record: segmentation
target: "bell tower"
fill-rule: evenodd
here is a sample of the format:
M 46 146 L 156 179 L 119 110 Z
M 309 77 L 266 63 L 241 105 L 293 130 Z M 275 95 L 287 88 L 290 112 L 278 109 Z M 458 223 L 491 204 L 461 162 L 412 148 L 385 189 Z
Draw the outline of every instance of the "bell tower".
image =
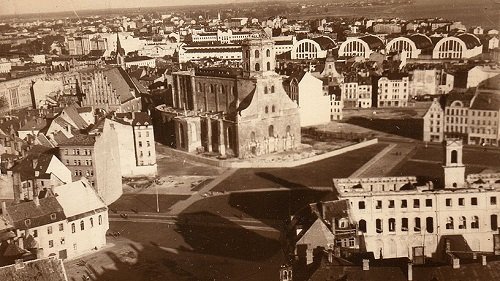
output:
M 465 167 L 462 162 L 463 148 L 463 144 L 461 139 L 449 139 L 444 142 L 445 148 L 445 162 L 443 167 L 444 171 L 444 180 L 445 188 L 460 188 L 464 187 L 465 181 Z
M 243 42 L 242 47 L 242 57 L 243 73 L 243 77 L 247 78 L 259 76 L 262 76 L 266 74 L 274 74 L 276 62 L 275 55 L 274 43 L 272 40 L 263 38 L 258 38 L 256 39 L 248 39 Z

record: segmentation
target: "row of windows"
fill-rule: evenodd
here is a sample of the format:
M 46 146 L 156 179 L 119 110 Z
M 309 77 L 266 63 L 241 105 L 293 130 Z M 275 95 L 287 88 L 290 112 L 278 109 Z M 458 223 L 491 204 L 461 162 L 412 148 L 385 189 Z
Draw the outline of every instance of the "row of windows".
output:
M 271 109 L 271 113 L 272 111 L 273 113 L 277 110 L 276 109 L 275 105 L 272 105 Z M 269 106 L 265 106 L 265 112 L 266 114 L 269 113 Z
M 144 155 L 143 151 L 140 151 L 139 153 L 139 157 L 143 157 Z M 147 151 L 147 153 L 148 155 L 146 156 L 151 156 L 151 151 Z
M 138 141 L 138 147 L 141 147 L 139 148 L 143 147 L 143 142 L 142 141 Z M 146 146 L 148 147 L 152 146 L 151 145 L 150 141 L 146 141 Z
M 86 160 L 73 160 L 73 165 L 78 166 L 82 166 L 82 162 L 85 166 L 92 166 L 92 160 L 88 160 L 90 159 Z M 70 166 L 70 161 L 68 160 L 66 160 L 66 165 Z
M 137 136 L 139 139 L 142 135 L 141 132 L 137 132 Z M 145 137 L 149 137 L 150 135 L 148 130 L 145 134 Z
M 384 205 L 388 208 L 396 208 L 395 200 L 387 200 L 387 204 L 383 204 L 383 200 L 375 200 L 375 209 L 383 209 Z M 478 197 L 470 197 L 470 206 L 478 206 Z M 421 199 L 413 199 L 412 204 L 414 208 L 420 208 L 421 203 Z M 408 208 L 408 200 L 403 198 L 400 202 L 400 208 Z M 433 199 L 425 199 L 424 201 L 425 207 L 433 207 Z M 456 200 L 459 207 L 460 206 L 465 206 L 465 198 L 461 197 Z M 366 209 L 366 205 L 365 201 L 358 201 L 358 209 Z M 453 206 L 453 202 L 452 198 L 446 198 L 445 201 L 446 206 L 449 207 Z M 490 205 L 497 205 L 497 200 L 496 196 L 490 196 Z
M 74 175 L 77 176 L 82 176 L 84 175 L 84 171 L 82 170 L 75 170 Z M 88 177 L 93 176 L 94 174 L 93 170 L 86 170 L 85 172 L 85 176 Z
M 80 155 L 80 153 L 81 151 L 82 152 L 81 155 L 92 155 L 92 150 L 88 149 L 83 149 L 80 151 L 81 150 L 79 149 L 73 149 L 72 151 L 72 155 Z M 64 150 L 64 155 L 69 155 L 69 150 L 67 149 Z

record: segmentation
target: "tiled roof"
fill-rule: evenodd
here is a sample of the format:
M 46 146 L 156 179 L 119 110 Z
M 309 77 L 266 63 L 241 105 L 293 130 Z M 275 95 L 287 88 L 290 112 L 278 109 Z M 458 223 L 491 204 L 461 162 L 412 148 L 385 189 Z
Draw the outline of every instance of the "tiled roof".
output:
M 330 38 L 325 36 L 321 36 L 319 37 L 313 38 L 312 40 L 319 44 L 322 50 L 326 50 L 335 48 L 336 46 L 335 42 Z
M 45 225 L 66 219 L 61 205 L 55 197 L 48 197 L 46 198 L 39 199 L 39 205 L 37 206 L 34 201 L 24 202 L 7 206 L 7 211 L 13 226 L 19 229 L 27 229 Z M 80 200 L 72 200 L 76 202 Z M 29 222 L 25 221 L 29 218 Z M 55 214 L 55 217 L 52 215 Z
M 465 43 L 467 48 L 470 49 L 480 46 L 481 46 L 481 42 L 480 41 L 475 35 L 467 33 L 456 36 L 459 38 Z
M 50 258 L 44 258 L 46 259 L 41 259 L 25 262 L 22 264 L 22 268 L 18 267 L 14 264 L 3 267 L 0 267 L 0 280 L 5 281 L 26 281 L 30 280 L 43 281 L 68 281 L 62 260 L 58 259 Z
M 485 110 L 496 111 L 500 110 L 500 94 L 496 93 L 486 92 L 479 90 L 472 100 L 471 104 L 472 103 L 470 108 L 474 110 Z
M 67 107 L 61 112 L 61 115 L 64 115 L 75 123 L 78 129 L 85 129 L 89 125 L 79 114 L 77 108 L 73 105 L 71 105 Z
M 96 140 L 95 136 L 86 135 L 82 134 L 78 134 L 70 138 L 62 141 L 58 143 L 60 147 L 61 146 L 80 146 L 78 145 L 85 146 L 93 146 Z
M 12 168 L 12 172 L 19 173 L 22 181 L 35 178 L 35 171 L 39 172 L 38 178 L 45 178 L 45 174 L 50 163 L 53 157 L 56 156 L 45 154 L 39 154 L 31 153 L 16 164 Z
M 129 76 L 123 69 L 114 67 L 116 68 L 111 68 L 104 71 L 103 73 L 116 91 L 119 96 L 121 104 L 135 98 L 135 97 L 131 92 L 132 89 L 135 93 L 135 85 L 131 80 Z
M 366 42 L 372 50 L 375 49 L 383 47 L 383 43 L 381 39 L 379 37 L 372 35 L 367 35 L 365 36 L 359 38 L 359 39 Z

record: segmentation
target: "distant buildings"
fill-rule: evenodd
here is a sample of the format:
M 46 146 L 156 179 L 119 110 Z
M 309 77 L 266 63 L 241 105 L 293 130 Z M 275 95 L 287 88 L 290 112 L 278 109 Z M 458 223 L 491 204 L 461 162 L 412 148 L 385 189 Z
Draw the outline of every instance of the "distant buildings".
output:
M 291 59 L 295 60 L 323 58 L 326 58 L 328 51 L 337 47 L 337 45 L 334 40 L 328 37 L 324 36 L 320 36 L 315 38 L 298 40 L 293 46 L 291 50 Z
M 384 49 L 384 44 L 382 40 L 378 37 L 374 35 L 367 35 L 359 37 L 349 37 L 345 41 L 341 43 L 338 49 L 338 53 L 339 57 L 358 57 L 369 58 L 373 52 L 379 51 Z
M 479 38 L 472 34 L 465 33 L 455 36 L 451 36 L 443 38 L 435 44 L 433 51 L 432 58 L 435 59 L 456 59 L 469 58 L 480 55 L 482 52 L 482 44 Z

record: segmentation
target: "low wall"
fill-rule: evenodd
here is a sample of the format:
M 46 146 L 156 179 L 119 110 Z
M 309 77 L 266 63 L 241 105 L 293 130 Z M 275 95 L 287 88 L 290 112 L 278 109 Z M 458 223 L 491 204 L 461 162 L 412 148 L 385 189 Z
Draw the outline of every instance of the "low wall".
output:
M 348 152 L 369 146 L 378 143 L 378 138 L 368 140 L 332 151 L 306 158 L 288 161 L 266 162 L 248 161 L 240 160 L 242 161 L 221 160 L 208 158 L 169 148 L 162 149 L 163 152 L 168 155 L 181 158 L 213 166 L 229 168 L 273 168 L 294 167 L 303 165 L 322 160 Z

